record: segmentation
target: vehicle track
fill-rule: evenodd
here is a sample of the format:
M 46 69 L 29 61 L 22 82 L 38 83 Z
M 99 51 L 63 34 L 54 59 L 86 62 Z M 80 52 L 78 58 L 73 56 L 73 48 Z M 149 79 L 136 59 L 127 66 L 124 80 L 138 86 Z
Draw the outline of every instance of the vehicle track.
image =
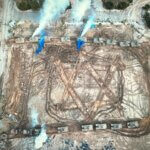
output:
M 121 120 L 117 120 L 119 119 L 113 120 L 106 120 L 90 122 L 76 122 L 72 123 L 68 122 L 64 123 L 46 124 L 46 132 L 48 135 L 59 134 L 65 134 L 73 132 L 92 132 L 109 131 L 114 133 L 119 134 L 124 131 L 127 130 L 132 133 L 137 132 L 139 129 L 140 131 L 140 126 L 141 120 L 139 119 Z M 34 136 L 38 136 L 39 135 L 41 130 L 41 126 L 39 125 L 35 126 L 37 127 L 32 128 L 26 127 L 27 128 L 23 127 L 13 128 L 6 133 L 4 133 L 8 135 L 8 139 L 18 138 L 22 138 Z M 132 135 L 135 136 L 135 134 Z

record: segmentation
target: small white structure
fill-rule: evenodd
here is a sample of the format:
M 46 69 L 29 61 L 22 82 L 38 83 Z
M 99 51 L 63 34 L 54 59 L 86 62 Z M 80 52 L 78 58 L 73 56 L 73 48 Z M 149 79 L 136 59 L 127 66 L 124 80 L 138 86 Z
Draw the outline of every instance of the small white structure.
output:
M 122 124 L 120 123 L 115 123 L 111 124 L 111 129 L 114 130 L 121 129 L 122 128 Z
M 65 37 L 61 37 L 61 42 L 69 42 L 70 41 L 70 37 L 66 36 Z
M 141 45 L 137 42 L 139 41 L 131 41 L 131 47 L 139 47 Z
M 105 123 L 101 123 L 103 124 L 95 124 L 96 128 L 96 130 L 108 129 L 107 128 L 107 124 Z
M 8 118 L 9 116 L 9 120 L 10 119 L 15 122 L 17 122 L 17 119 L 15 115 L 13 114 L 9 114 Z
M 99 43 L 99 38 L 95 37 L 93 40 L 94 43 Z
M 6 141 L 7 139 L 7 134 L 4 133 L 0 135 L 0 140 Z
M 112 40 L 112 45 L 116 45 L 117 44 L 117 40 Z
M 0 149 L 6 149 L 6 143 L 4 141 L 0 141 Z
M 64 133 L 68 132 L 68 127 L 66 126 L 62 127 L 58 127 L 58 129 L 57 127 L 58 133 Z
M 101 44 L 105 44 L 106 40 L 103 38 L 99 38 L 99 43 Z
M 34 135 L 37 135 L 35 136 L 39 135 L 41 130 L 39 129 L 34 129 Z
M 21 132 L 23 132 L 23 135 L 25 135 L 29 134 L 29 131 L 25 129 Z
M 131 42 L 129 41 L 125 41 L 125 43 L 124 41 L 125 45 L 129 47 Z
M 119 41 L 119 46 L 122 47 L 126 47 L 126 46 L 125 42 L 121 41 L 120 43 Z
M 39 38 L 40 37 L 33 37 L 28 40 L 31 42 L 38 42 Z
M 93 129 L 93 125 L 82 125 L 82 130 L 83 132 L 92 131 Z
M 17 38 L 15 41 L 16 43 L 21 44 L 25 42 L 24 38 Z
M 112 45 L 112 40 L 111 39 L 107 39 L 106 42 L 107 45 Z
M 16 25 L 16 21 L 12 20 L 10 20 L 9 23 L 8 23 L 11 28 L 15 27 Z
M 10 133 L 13 135 L 18 134 L 18 131 L 15 129 L 11 129 Z
M 45 125 L 42 125 L 41 133 L 35 138 L 35 149 L 38 149 L 42 147 L 45 142 L 46 142 L 48 137 L 46 133 L 46 130 Z
M 139 122 L 137 121 L 131 121 L 127 123 L 127 127 L 130 128 L 138 128 L 139 126 Z

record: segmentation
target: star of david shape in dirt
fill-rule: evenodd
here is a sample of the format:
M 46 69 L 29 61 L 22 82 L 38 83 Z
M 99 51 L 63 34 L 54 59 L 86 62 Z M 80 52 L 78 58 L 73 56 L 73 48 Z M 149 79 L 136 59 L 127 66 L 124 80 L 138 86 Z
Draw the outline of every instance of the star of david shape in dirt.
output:
M 114 92 L 111 85 L 115 74 L 117 73 L 120 74 L 120 79 L 118 78 L 119 81 L 116 82 L 117 86 L 116 89 L 118 90 L 118 85 L 123 86 L 122 80 L 123 72 L 125 66 L 121 60 L 120 56 L 116 55 L 113 59 L 110 59 L 110 62 L 105 64 L 105 71 L 103 71 L 101 75 L 98 70 L 102 68 L 98 63 L 97 66 L 95 61 L 93 64 L 93 60 L 89 60 L 91 59 L 90 55 L 95 55 L 90 52 L 82 51 L 78 56 L 78 58 L 76 62 L 73 66 L 67 63 L 62 62 L 60 58 L 57 59 L 53 62 L 55 67 L 55 74 L 56 78 L 51 80 L 49 84 L 50 88 L 47 92 L 47 101 L 46 109 L 48 114 L 52 117 L 58 121 L 65 121 L 63 122 L 70 121 L 92 121 L 96 119 L 102 112 L 107 110 L 107 112 L 111 111 L 119 107 L 121 103 L 120 98 L 122 95 L 119 93 L 123 91 Z M 96 56 L 99 60 L 104 61 L 105 58 L 100 56 L 97 53 Z M 119 87 L 121 89 L 123 87 Z M 96 60 L 96 58 L 93 59 Z

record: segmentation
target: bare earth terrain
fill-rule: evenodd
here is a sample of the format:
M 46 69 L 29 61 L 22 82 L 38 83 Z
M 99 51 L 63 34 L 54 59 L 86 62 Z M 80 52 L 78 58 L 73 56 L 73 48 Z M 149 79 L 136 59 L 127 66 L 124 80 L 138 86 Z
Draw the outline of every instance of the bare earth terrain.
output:
M 106 150 L 107 146 L 113 150 L 150 150 L 150 144 L 150 81 L 150 41 L 149 36 L 150 31 L 146 28 L 141 20 L 141 7 L 148 3 L 149 0 L 136 0 L 125 10 L 120 12 L 112 10 L 112 12 L 105 10 L 101 5 L 101 1 L 95 1 L 95 4 L 100 4 L 99 10 L 95 5 L 97 16 L 95 23 L 96 27 L 90 30 L 84 38 L 86 43 L 79 53 L 76 49 L 76 40 L 81 30 L 66 19 L 70 12 L 66 12 L 59 21 L 52 25 L 46 27 L 47 35 L 44 50 L 39 55 L 35 55 L 35 51 L 37 47 L 38 37 L 32 38 L 31 37 L 37 25 L 39 12 L 34 12 L 30 11 L 24 12 L 20 12 L 12 1 L 7 0 L 3 2 L 3 8 L 0 13 L 2 19 L 1 30 L 0 61 L 0 143 L 0 149 L 23 150 L 34 150 L 35 146 L 36 132 L 32 123 L 32 111 L 35 109 L 38 114 L 37 121 L 38 127 L 41 131 L 41 125 L 45 123 L 48 138 L 40 149 L 43 150 Z M 25 131 L 31 128 L 35 131 L 26 134 Z M 124 24 L 122 16 L 126 18 Z

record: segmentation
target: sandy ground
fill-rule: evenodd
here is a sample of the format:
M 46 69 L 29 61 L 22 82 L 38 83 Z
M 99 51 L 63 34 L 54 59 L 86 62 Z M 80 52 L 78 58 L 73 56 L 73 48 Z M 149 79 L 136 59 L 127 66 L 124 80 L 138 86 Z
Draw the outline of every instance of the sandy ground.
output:
M 36 22 L 38 22 L 40 14 L 39 12 L 31 12 L 33 11 L 22 12 L 16 9 L 15 4 L 14 6 L 13 0 L 4 0 L 4 6 L 2 12 L 2 23 L 0 41 L 1 41 L 0 50 L 0 76 L 4 71 L 5 73 L 5 79 L 8 80 L 10 62 L 11 58 L 11 53 L 10 49 L 6 46 L 5 40 L 9 38 L 10 34 L 9 36 L 8 30 L 9 28 L 8 23 L 13 20 L 17 21 L 30 20 L 35 23 Z M 97 9 L 99 14 L 97 18 L 100 22 L 107 22 L 108 18 L 111 22 L 116 23 L 120 22 L 128 19 L 128 23 L 132 25 L 137 29 L 139 30 L 139 32 L 147 36 L 150 36 L 149 31 L 143 27 L 143 23 L 138 19 L 141 19 L 140 15 L 141 11 L 141 7 L 145 5 L 148 2 L 150 2 L 150 0 L 135 0 L 133 4 L 124 11 L 119 12 L 115 10 L 111 12 L 105 10 L 100 7 Z M 104 136 L 100 135 L 96 136 L 92 134 L 87 133 L 86 135 L 77 133 L 76 135 L 68 135 L 70 136 L 66 137 L 63 135 L 59 135 L 50 142 L 44 145 L 42 149 L 44 150 L 48 149 L 52 150 L 56 150 L 65 149 L 70 150 L 70 147 L 64 144 L 66 139 L 73 139 L 74 143 L 78 140 L 77 144 L 73 144 L 75 145 L 79 145 L 84 141 L 88 141 L 89 144 L 89 148 L 90 146 L 92 150 L 101 150 L 99 149 L 109 141 L 104 139 L 104 143 L 100 141 L 105 135 Z M 121 138 L 119 136 L 117 140 L 116 135 L 111 135 L 110 132 L 107 136 L 107 138 L 112 137 L 113 140 L 115 140 L 114 145 L 120 150 L 149 150 L 150 148 L 149 143 L 150 145 L 150 140 L 149 136 L 142 137 L 139 139 Z M 12 141 L 14 146 L 13 150 L 20 150 L 20 146 L 23 150 L 34 150 L 34 138 L 30 139 L 16 140 Z M 130 106 L 127 110 L 126 114 L 126 118 L 131 117 L 139 117 L 144 116 L 145 112 L 141 113 L 141 111 L 137 113 L 135 113 L 139 116 L 135 116 L 134 110 L 134 106 L 131 110 Z M 29 109 L 31 109 L 34 105 L 35 107 L 41 104 L 41 106 L 44 110 L 44 105 L 45 105 L 44 101 L 41 103 L 37 103 L 38 97 L 32 97 L 29 104 Z M 146 98 L 141 95 L 137 93 L 137 94 L 138 95 L 133 98 L 129 98 L 134 104 L 137 103 L 141 106 L 142 105 L 140 100 L 144 98 L 146 102 Z M 128 72 L 126 72 L 127 77 L 128 75 L 128 80 L 126 84 L 127 84 L 134 80 L 134 76 L 133 76 Z M 132 89 L 131 93 L 132 92 L 136 91 L 138 87 L 133 83 L 130 88 Z M 148 110 L 144 109 L 146 108 L 147 102 L 139 109 Z M 41 116 L 45 116 L 45 112 L 41 112 Z M 136 33 L 135 35 L 135 39 L 138 39 L 138 35 Z M 122 139 L 123 143 L 121 145 L 119 139 Z M 0 124 L 0 128 L 3 127 L 1 122 Z M 130 69 L 127 71 L 132 71 L 133 68 Z M 47 120 L 46 116 L 44 122 Z M 137 99 L 137 96 L 141 98 Z M 88 137 L 92 136 L 92 139 Z M 42 98 L 41 101 L 43 100 Z
M 94 133 L 82 133 L 78 132 L 80 133 L 67 134 L 59 135 L 53 135 L 49 137 L 47 141 L 40 150 L 102 150 L 102 148 L 110 142 L 112 143 L 113 147 L 117 148 L 115 149 L 118 150 L 149 150 L 150 148 L 150 136 L 146 136 L 139 138 L 134 138 L 124 137 L 106 132 Z M 35 140 L 35 138 L 29 138 L 25 139 L 16 139 L 12 140 L 12 146 L 13 144 L 12 150 L 20 150 L 20 146 L 22 149 L 23 150 L 35 150 L 34 146 Z
M 39 16 L 40 16 L 39 12 L 34 12 L 30 11 L 26 12 L 19 11 L 16 7 L 16 6 L 13 0 L 3 0 L 3 7 L 1 11 L 1 19 L 2 23 L 1 28 L 1 34 L 0 39 L 1 43 L 0 48 L 0 67 L 1 65 L 0 70 L 0 75 L 4 72 L 5 68 L 5 64 L 7 56 L 6 56 L 8 52 L 7 51 L 7 45 L 5 44 L 5 40 L 9 38 L 9 34 L 8 31 L 10 27 L 9 26 L 9 22 L 13 20 L 13 21 L 30 20 L 34 22 L 34 23 L 38 21 L 39 20 Z

